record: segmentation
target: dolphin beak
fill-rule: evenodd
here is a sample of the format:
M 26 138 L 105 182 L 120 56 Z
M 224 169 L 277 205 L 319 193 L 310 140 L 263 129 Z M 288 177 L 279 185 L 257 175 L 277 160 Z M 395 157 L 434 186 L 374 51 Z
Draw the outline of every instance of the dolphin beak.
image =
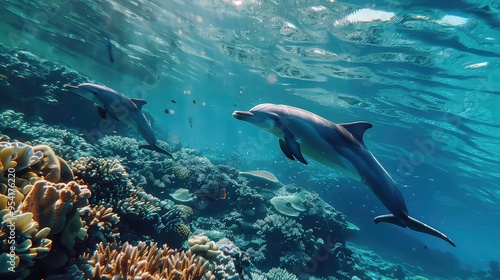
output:
M 234 111 L 232 114 L 233 117 L 239 120 L 245 120 L 247 118 L 254 116 L 254 114 L 250 112 L 246 111 Z

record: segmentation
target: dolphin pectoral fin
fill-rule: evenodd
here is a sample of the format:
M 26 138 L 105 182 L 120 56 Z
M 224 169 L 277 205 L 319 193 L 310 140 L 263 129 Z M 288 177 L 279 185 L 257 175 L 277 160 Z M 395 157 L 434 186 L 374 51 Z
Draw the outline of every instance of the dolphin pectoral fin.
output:
M 361 143 L 364 144 L 363 140 L 363 136 L 367 129 L 371 128 L 372 126 L 373 125 L 367 122 L 361 121 L 359 122 L 354 122 L 350 123 L 338 124 L 341 126 L 351 133 L 356 140 Z
M 98 112 L 100 116 L 102 119 L 106 119 L 106 110 L 100 107 L 98 108 Z
M 285 134 L 285 144 L 288 149 L 295 158 L 301 162 L 306 165 L 308 164 L 303 155 L 301 151 L 299 143 L 296 140 L 293 136 L 289 134 Z
M 281 139 L 279 139 L 279 145 L 281 149 L 281 150 L 286 157 L 292 160 L 295 160 L 292 153 L 288 148 L 285 142 Z
M 374 218 L 374 222 L 377 224 L 380 222 L 392 223 L 401 227 L 405 227 L 405 225 L 393 215 L 392 214 L 389 214 L 385 215 L 381 215 Z
M 374 220 L 375 223 L 384 222 L 391 223 L 403 227 L 407 227 L 413 230 L 431 235 L 439 238 L 447 242 L 453 246 L 456 247 L 456 246 L 452 240 L 444 234 L 428 225 L 416 219 L 409 216 L 406 216 L 403 221 L 397 218 L 391 214 L 377 216 Z
M 111 117 L 117 121 L 120 121 L 117 117 L 112 109 L 109 104 L 105 103 L 104 103 L 105 108 L 104 109 L 105 113 L 109 114 Z
M 143 105 L 147 104 L 147 102 L 145 100 L 141 99 L 130 98 L 131 101 L 136 105 L 139 110 L 141 110 Z
M 170 157 L 170 158 L 174 158 L 172 154 L 171 154 L 165 150 L 155 145 L 151 145 L 147 144 L 149 145 L 142 145 L 138 147 L 141 148 L 150 150 L 155 151 L 159 153 L 164 154 Z
M 407 218 L 407 227 L 415 231 L 422 232 L 439 238 L 447 242 L 453 246 L 453 247 L 457 247 L 451 239 L 441 232 L 422 222 L 416 219 L 409 216 Z

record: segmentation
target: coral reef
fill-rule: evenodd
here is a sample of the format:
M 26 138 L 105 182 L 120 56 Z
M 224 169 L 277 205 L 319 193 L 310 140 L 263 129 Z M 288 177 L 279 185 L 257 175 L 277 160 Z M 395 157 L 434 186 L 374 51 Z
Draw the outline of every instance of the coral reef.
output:
M 267 171 L 261 170 L 252 170 L 254 171 L 239 172 L 239 176 L 241 176 L 245 178 L 250 182 L 252 186 L 265 187 L 278 187 L 279 185 L 279 181 L 275 175 Z
M 37 152 L 34 151 L 33 147 L 20 142 L 0 142 L 0 181 L 6 184 L 7 180 L 5 174 L 6 172 L 10 171 L 12 174 L 16 172 L 27 168 L 39 162 L 43 156 L 43 153 L 39 151 Z
M 297 276 L 283 269 L 279 268 L 273 268 L 269 270 L 269 271 L 266 275 L 268 279 L 279 280 L 298 280 Z
M 42 152 L 43 156 L 38 164 L 41 166 L 35 167 L 40 170 L 41 175 L 40 177 L 52 183 L 65 182 L 74 181 L 74 176 L 70 167 L 65 160 L 55 154 L 55 152 L 49 146 L 45 145 L 38 145 L 33 147 L 34 152 Z
M 91 194 L 86 185 L 80 185 L 73 181 L 67 183 L 60 183 L 55 184 L 42 179 L 52 172 L 53 168 L 44 168 L 38 170 L 36 164 L 42 161 L 44 157 L 54 156 L 52 150 L 44 149 L 37 151 L 31 146 L 18 142 L 1 142 L 0 146 L 2 182 L 0 198 L 2 225 L 2 236 L 11 238 L 2 238 L 2 250 L 0 255 L 3 260 L 9 253 L 10 269 L 2 268 L 0 274 L 5 279 L 21 277 L 27 278 L 32 270 L 41 275 L 55 271 L 65 265 L 75 254 L 73 248 L 77 240 L 83 240 L 86 235 L 86 230 L 83 226 L 78 209 L 86 206 Z M 44 151 L 50 155 L 45 156 Z M 40 173 L 40 178 L 35 174 Z M 4 176 L 6 170 L 8 174 Z M 35 262 L 39 265 L 34 266 Z M 13 252 L 12 248 L 16 248 Z
M 306 210 L 303 205 L 304 201 L 305 201 L 305 197 L 299 193 L 295 193 L 290 195 L 278 196 L 273 197 L 269 202 L 274 206 L 275 210 L 284 215 L 294 217 L 299 217 L 300 213 Z
M 174 200 L 181 203 L 185 203 L 192 202 L 194 198 L 193 194 L 188 190 L 190 189 L 180 188 L 171 192 L 170 195 Z
M 50 232 L 50 228 L 39 229 L 39 224 L 33 220 L 33 213 L 14 214 L 7 209 L 7 200 L 5 196 L 1 196 L 0 201 L 0 218 L 2 221 L 2 228 L 0 232 L 1 241 L 0 248 L 0 275 L 3 279 L 10 278 L 14 275 L 17 277 L 27 277 L 29 273 L 29 267 L 33 266 L 34 262 L 38 259 L 44 258 L 50 250 L 52 245 L 52 240 L 46 238 Z
M 174 160 L 152 151 L 137 148 L 143 140 L 133 131 L 123 138 L 123 125 L 113 123 L 115 135 L 106 135 L 94 126 L 100 119 L 91 103 L 78 104 L 79 97 L 63 92 L 60 86 L 66 82 L 79 83 L 89 80 L 71 70 L 17 49 L 5 50 L 0 45 L 0 86 L 3 91 L 0 110 L 9 109 L 0 113 L 0 199 L 0 265 L 12 260 L 12 266 L 0 266 L 0 279 L 84 279 L 93 277 L 101 279 L 212 279 L 241 279 L 233 256 L 247 253 L 251 262 L 250 267 L 254 279 L 403 279 L 436 278 L 409 264 L 394 265 L 372 252 L 347 243 L 352 228 L 343 215 L 313 192 L 303 190 L 306 186 L 283 185 L 272 173 L 261 170 L 242 172 L 227 164 L 239 162 L 204 155 L 199 150 L 177 146 L 173 148 Z M 497 279 L 499 265 L 493 262 L 490 271 L 466 273 L 462 270 L 441 278 L 464 277 L 470 279 Z M 211 195 L 210 190 L 227 190 L 227 197 Z M 165 244 L 172 248 L 194 246 L 186 252 L 168 249 Z M 247 163 L 265 169 L 265 161 Z M 310 179 L 323 181 L 330 179 L 317 175 Z M 206 256 L 210 261 L 194 256 L 193 251 Z M 171 143 L 158 141 L 161 146 Z M 14 172 L 15 180 L 8 179 Z M 11 244 L 15 250 L 11 255 Z M 16 238 L 10 238 L 12 231 Z
M 100 243 L 96 252 L 91 256 L 85 253 L 84 258 L 88 259 L 88 263 L 85 267 L 86 277 L 90 279 L 145 279 L 194 280 L 201 279 L 206 272 L 206 268 L 207 262 L 189 251 L 181 252 L 171 249 L 165 246 L 159 249 L 156 243 L 147 244 L 141 241 L 136 247 L 128 243 L 121 244 L 113 243 L 106 246 Z
M 87 207 L 80 209 L 80 214 L 87 230 L 88 237 L 85 241 L 85 246 L 89 248 L 89 250 L 93 251 L 97 249 L 97 245 L 101 242 L 105 244 L 113 242 L 118 242 L 120 239 L 120 233 L 117 225 L 120 219 L 118 215 L 113 210 L 111 207 L 107 208 L 101 205 L 97 205 L 99 206 Z M 80 249 L 80 251 L 89 251 L 85 249 Z
M 204 258 L 208 260 L 212 260 L 218 256 L 221 252 L 218 248 L 214 241 L 211 241 L 207 236 L 201 235 L 193 235 L 188 239 L 188 243 L 190 250 L 194 253 L 204 257 Z
M 254 224 L 255 229 L 257 230 L 257 235 L 264 236 L 266 240 L 273 240 L 275 246 L 281 250 L 299 250 L 305 248 L 302 238 L 304 234 L 304 230 L 301 224 L 294 220 L 277 214 L 271 214 L 261 220 L 257 220 Z

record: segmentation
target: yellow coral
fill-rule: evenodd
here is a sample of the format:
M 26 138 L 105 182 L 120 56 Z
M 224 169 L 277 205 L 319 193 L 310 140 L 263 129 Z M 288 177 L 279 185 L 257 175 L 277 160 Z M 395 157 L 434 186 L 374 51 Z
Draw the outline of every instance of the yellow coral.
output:
M 15 171 L 19 171 L 31 166 L 40 161 L 40 160 L 43 155 L 41 152 L 35 152 L 32 147 L 23 143 L 19 142 L 0 142 L 0 182 L 7 183 L 9 176 L 5 176 L 6 171 L 10 174 L 15 175 Z
M 186 237 L 190 234 L 191 230 L 190 232 L 190 227 L 185 224 L 182 224 L 178 225 L 176 229 L 177 233 L 183 236 L 187 236 Z

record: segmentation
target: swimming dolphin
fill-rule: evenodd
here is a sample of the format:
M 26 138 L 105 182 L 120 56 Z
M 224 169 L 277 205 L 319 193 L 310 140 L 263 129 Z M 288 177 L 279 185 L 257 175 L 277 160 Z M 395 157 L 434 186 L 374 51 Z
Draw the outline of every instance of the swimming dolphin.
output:
M 93 102 L 99 107 L 99 113 L 102 118 L 106 118 L 106 115 L 110 115 L 113 119 L 123 122 L 133 129 L 137 130 L 149 145 L 141 145 L 140 148 L 145 148 L 173 157 L 170 153 L 162 149 L 156 145 L 156 138 L 152 128 L 141 109 L 146 102 L 145 100 L 129 98 L 122 94 L 110 88 L 90 83 L 84 83 L 77 86 L 69 85 L 67 84 L 63 87 L 68 88 L 72 91 Z
M 237 119 L 251 123 L 271 133 L 279 138 L 279 144 L 283 153 L 292 160 L 296 159 L 305 164 L 308 164 L 303 155 L 307 155 L 318 162 L 333 168 L 350 177 L 366 184 L 390 212 L 391 214 L 378 216 L 374 219 L 375 223 L 384 222 L 390 223 L 435 236 L 444 240 L 455 247 L 454 242 L 444 234 L 428 225 L 409 216 L 405 202 L 396 182 L 392 178 L 363 143 L 363 133 L 373 126 L 367 122 L 357 122 L 342 124 L 336 124 L 311 112 L 298 108 L 284 105 L 266 104 L 257 105 L 248 111 L 235 111 L 232 115 Z

